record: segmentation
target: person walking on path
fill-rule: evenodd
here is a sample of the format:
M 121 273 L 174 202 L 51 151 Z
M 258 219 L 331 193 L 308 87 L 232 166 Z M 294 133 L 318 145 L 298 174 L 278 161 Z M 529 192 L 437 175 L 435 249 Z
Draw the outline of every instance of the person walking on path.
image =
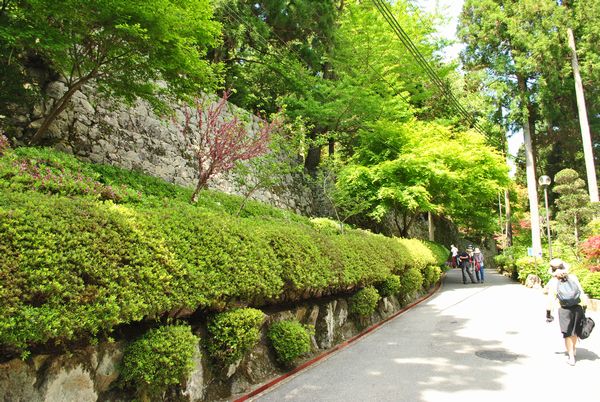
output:
M 475 271 L 476 278 L 479 283 L 483 283 L 484 281 L 484 258 L 479 248 L 476 247 L 473 254 L 473 259 Z
M 467 273 L 472 283 L 477 283 L 473 275 L 472 265 L 472 261 L 471 257 L 467 251 L 463 251 L 458 254 L 458 259 L 462 274 L 462 278 L 463 284 L 467 284 Z
M 559 303 L 558 314 L 559 324 L 565 343 L 566 350 L 568 357 L 567 363 L 572 366 L 575 365 L 576 347 L 578 337 L 579 323 L 584 316 L 584 309 L 581 304 L 582 298 L 587 305 L 587 297 L 584 293 L 577 276 L 569 273 L 569 265 L 565 262 L 558 258 L 550 260 L 550 266 L 549 273 L 553 276 L 548 283 L 548 301 L 546 309 L 546 322 L 553 322 L 552 311 L 557 299 Z
M 455 268 L 459 265 L 457 264 L 458 248 L 453 244 L 451 244 L 451 249 L 450 247 L 452 259 L 452 268 Z

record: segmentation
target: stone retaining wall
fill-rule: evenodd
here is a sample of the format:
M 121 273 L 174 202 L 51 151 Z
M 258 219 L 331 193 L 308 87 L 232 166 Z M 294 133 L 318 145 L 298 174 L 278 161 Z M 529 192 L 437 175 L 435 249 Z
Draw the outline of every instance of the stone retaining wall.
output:
M 166 400 L 187 401 L 211 401 L 225 399 L 233 395 L 249 392 L 257 385 L 285 372 L 276 362 L 266 339 L 266 330 L 271 322 L 294 318 L 305 324 L 315 326 L 315 333 L 312 339 L 312 357 L 356 335 L 363 329 L 393 315 L 403 306 L 394 296 L 380 300 L 377 310 L 371 317 L 360 319 L 349 314 L 347 297 L 297 305 L 289 310 L 268 313 L 260 342 L 244 359 L 224 372 L 215 372 L 205 354 L 200 352 L 191 375 L 183 386 L 172 388 Z M 133 397 L 130 392 L 122 388 L 119 382 L 119 367 L 127 342 L 122 340 L 114 342 L 103 342 L 98 345 L 58 355 L 36 355 L 24 361 L 15 359 L 0 365 L 0 401 L 21 402 L 59 402 L 130 401 Z M 205 335 L 206 329 L 201 325 L 192 325 L 196 333 Z
M 131 170 L 136 170 L 184 186 L 195 186 L 197 179 L 196 161 L 191 151 L 193 145 L 190 139 L 183 135 L 182 128 L 185 121 L 184 106 L 175 107 L 174 118 L 162 118 L 156 115 L 146 101 L 138 101 L 130 107 L 105 100 L 97 96 L 93 86 L 86 86 L 75 93 L 68 106 L 49 128 L 43 142 L 91 162 L 108 164 Z M 27 144 L 34 131 L 42 125 L 42 118 L 67 89 L 64 83 L 56 81 L 48 83 L 43 92 L 45 101 L 8 119 L 9 137 L 18 144 Z M 257 191 L 252 197 L 277 207 L 288 209 L 307 215 L 311 213 L 313 201 L 310 191 L 301 182 L 299 177 L 288 176 L 282 189 L 276 193 L 272 191 Z M 214 178 L 209 184 L 211 188 L 231 194 L 239 193 L 230 176 L 222 175 Z M 231 105 L 230 109 L 238 115 L 248 117 L 248 112 Z M 251 132 L 258 130 L 258 120 L 250 118 L 249 128 Z

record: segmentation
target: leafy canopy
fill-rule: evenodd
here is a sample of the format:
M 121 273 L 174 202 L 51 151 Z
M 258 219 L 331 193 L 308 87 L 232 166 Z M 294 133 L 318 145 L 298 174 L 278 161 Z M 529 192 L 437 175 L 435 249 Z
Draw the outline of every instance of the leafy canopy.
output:
M 141 96 L 157 107 L 165 106 L 156 95 L 179 97 L 197 92 L 202 89 L 210 89 L 217 81 L 215 72 L 203 57 L 208 46 L 215 43 L 219 33 L 220 25 L 212 19 L 212 9 L 208 0 L 183 0 L 175 2 L 168 0 L 68 0 L 58 1 L 40 0 L 8 0 L 9 6 L 1 11 L 0 44 L 3 58 L 13 54 L 24 63 L 27 55 L 34 55 L 55 72 L 73 92 L 91 80 L 95 80 L 100 92 L 132 101 Z M 61 112 L 62 103 L 58 102 L 48 115 L 51 119 Z M 67 91 L 66 100 L 73 94 Z

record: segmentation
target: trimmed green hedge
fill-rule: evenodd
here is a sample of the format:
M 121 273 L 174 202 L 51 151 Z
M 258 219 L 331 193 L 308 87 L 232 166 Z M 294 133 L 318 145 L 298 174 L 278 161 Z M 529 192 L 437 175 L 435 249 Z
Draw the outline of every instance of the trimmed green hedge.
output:
M 9 153 L 0 159 L 0 332 L 0 345 L 17 350 L 48 342 L 59 343 L 109 333 L 117 325 L 160 316 L 181 308 L 221 311 L 229 306 L 258 306 L 283 300 L 298 301 L 308 297 L 339 293 L 380 283 L 392 274 L 400 276 L 402 285 L 400 297 L 405 298 L 432 284 L 439 276 L 433 267 L 440 263 L 429 246 L 420 241 L 385 237 L 360 230 L 320 231 L 305 218 L 256 203 L 246 218 L 232 216 L 237 212 L 239 198 L 208 192 L 202 195 L 200 206 L 187 203 L 188 190 L 154 179 L 117 169 L 84 164 L 69 156 L 45 150 L 28 149 Z M 106 199 L 93 192 L 87 193 L 77 186 L 60 184 L 60 177 L 72 178 L 88 174 L 90 186 L 113 186 L 136 196 Z M 43 185 L 33 185 L 27 169 L 15 176 L 15 170 L 26 159 L 26 166 L 48 167 L 53 173 Z

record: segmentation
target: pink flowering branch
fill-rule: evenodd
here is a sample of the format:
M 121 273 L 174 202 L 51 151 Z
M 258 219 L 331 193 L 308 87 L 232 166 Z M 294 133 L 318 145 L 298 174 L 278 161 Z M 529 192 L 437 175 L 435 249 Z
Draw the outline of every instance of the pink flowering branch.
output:
M 280 123 L 276 120 L 269 122 L 261 119 L 262 123 L 258 131 L 254 133 L 250 133 L 247 128 L 247 124 L 234 115 L 227 112 L 227 100 L 231 92 L 226 91 L 217 103 L 212 103 L 208 106 L 197 99 L 195 112 L 196 122 L 192 121 L 193 114 L 189 109 L 185 109 L 185 124 L 183 128 L 183 133 L 192 139 L 192 149 L 197 163 L 198 181 L 191 200 L 193 203 L 197 202 L 199 193 L 203 189 L 207 188 L 209 180 L 215 175 L 229 171 L 234 167 L 236 162 L 250 159 L 267 152 L 271 134 L 279 128 Z

